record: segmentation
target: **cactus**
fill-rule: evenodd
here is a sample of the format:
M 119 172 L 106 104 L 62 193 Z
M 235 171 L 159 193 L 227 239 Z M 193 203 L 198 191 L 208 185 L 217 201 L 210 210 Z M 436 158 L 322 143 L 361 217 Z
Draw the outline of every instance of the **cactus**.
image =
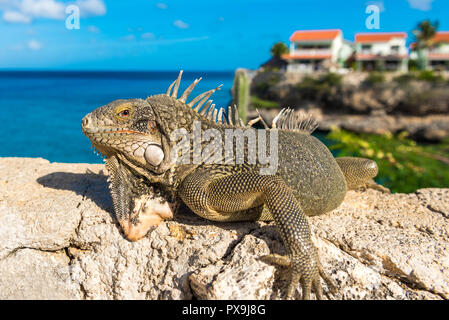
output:
M 239 118 L 242 119 L 246 124 L 247 112 L 250 101 L 250 83 L 251 81 L 248 72 L 248 70 L 244 69 L 236 69 L 232 90 L 233 104 L 237 105 Z

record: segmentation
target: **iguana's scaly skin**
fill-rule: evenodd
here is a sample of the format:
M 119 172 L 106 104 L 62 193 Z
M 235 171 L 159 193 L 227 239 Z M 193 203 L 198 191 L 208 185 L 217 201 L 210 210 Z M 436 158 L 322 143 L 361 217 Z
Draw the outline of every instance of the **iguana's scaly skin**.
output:
M 275 175 L 260 175 L 258 164 L 214 164 L 200 163 L 178 164 L 170 162 L 170 153 L 176 142 L 171 140 L 171 133 L 178 128 L 184 128 L 191 134 L 194 120 L 201 121 L 202 129 L 216 128 L 224 138 L 225 128 L 255 129 L 241 126 L 232 115 L 232 107 L 225 115 L 219 114 L 209 100 L 205 107 L 201 107 L 216 89 L 209 91 L 186 103 L 189 94 L 199 80 L 197 80 L 177 99 L 177 95 L 182 71 L 177 80 L 171 85 L 166 94 L 151 96 L 146 99 L 117 100 L 95 110 L 82 119 L 82 129 L 95 148 L 107 158 L 106 165 L 110 175 L 110 187 L 116 215 L 128 239 L 137 240 L 145 235 L 150 228 L 173 216 L 174 206 L 180 199 L 195 213 L 207 219 L 216 221 L 275 220 L 288 253 L 287 256 L 269 255 L 264 260 L 291 267 L 292 274 L 286 298 L 294 298 L 298 282 L 302 285 L 303 299 L 309 299 L 312 289 L 318 299 L 322 298 L 320 275 L 332 290 L 335 286 L 325 274 L 319 261 L 318 254 L 311 240 L 310 230 L 306 216 L 322 214 L 337 208 L 343 200 L 347 190 L 365 186 L 380 188 L 371 179 L 377 175 L 377 166 L 372 160 L 346 157 L 334 159 L 327 147 L 309 133 L 314 125 L 310 120 L 299 122 L 294 119 L 290 111 L 282 112 L 273 124 L 278 129 L 278 168 Z M 245 144 L 245 155 L 249 151 Z

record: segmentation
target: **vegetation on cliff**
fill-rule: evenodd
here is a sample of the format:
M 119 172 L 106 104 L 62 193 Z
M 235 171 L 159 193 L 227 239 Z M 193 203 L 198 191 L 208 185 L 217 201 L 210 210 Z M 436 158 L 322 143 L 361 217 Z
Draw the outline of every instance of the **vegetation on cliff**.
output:
M 401 192 L 406 193 L 413 192 L 420 188 L 432 187 L 436 188 L 449 186 L 449 138 L 441 143 L 430 145 L 419 145 L 414 141 L 407 138 L 407 133 L 404 132 L 397 135 L 387 134 L 380 135 L 368 134 L 358 134 L 336 129 L 330 132 L 326 137 L 330 142 L 330 148 L 338 156 L 354 156 L 363 157 L 375 160 L 379 167 L 379 174 L 376 181 L 389 188 L 393 192 Z

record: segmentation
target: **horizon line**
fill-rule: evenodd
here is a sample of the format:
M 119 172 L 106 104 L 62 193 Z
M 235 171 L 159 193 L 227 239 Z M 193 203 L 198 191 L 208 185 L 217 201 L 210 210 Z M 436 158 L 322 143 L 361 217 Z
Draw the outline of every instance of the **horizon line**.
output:
M 183 70 L 185 72 L 233 72 L 239 68 L 231 69 L 221 69 L 223 70 L 215 69 L 217 70 L 209 69 L 164 69 L 166 70 L 158 69 L 145 69 L 141 70 L 133 69 L 53 69 L 25 68 L 0 68 L 0 72 L 174 72 L 179 73 L 180 70 Z

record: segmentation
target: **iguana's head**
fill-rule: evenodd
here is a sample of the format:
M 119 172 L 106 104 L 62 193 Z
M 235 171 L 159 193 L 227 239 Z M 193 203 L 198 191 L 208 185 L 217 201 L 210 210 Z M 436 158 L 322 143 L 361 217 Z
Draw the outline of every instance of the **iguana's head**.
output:
M 219 114 L 209 98 L 219 87 L 201 94 L 188 103 L 186 101 L 190 93 L 201 79 L 195 80 L 178 99 L 177 94 L 182 74 L 182 70 L 178 77 L 170 86 L 165 94 L 150 96 L 146 100 L 140 99 L 116 100 L 91 112 L 82 119 L 82 131 L 91 141 L 94 148 L 108 158 L 116 155 L 138 167 L 147 169 L 151 172 L 161 174 L 170 167 L 170 150 L 174 143 L 170 139 L 170 135 L 173 131 L 182 127 L 190 129 L 194 120 L 200 120 L 214 125 L 219 117 L 221 124 L 224 120 L 221 112 Z
M 130 99 L 126 100 L 116 100 L 104 106 L 98 108 L 84 117 L 82 121 L 82 128 L 83 132 L 91 141 L 93 146 L 101 153 L 105 156 L 109 157 L 118 153 L 141 166 L 150 168 L 158 166 L 164 158 L 162 147 L 161 132 L 156 119 L 153 109 L 145 100 L 139 99 Z
M 170 150 L 174 143 L 170 138 L 170 134 L 175 130 L 181 128 L 190 128 L 194 120 L 200 120 L 215 124 L 218 114 L 211 100 L 207 101 L 212 93 L 216 91 L 219 87 L 201 94 L 188 103 L 186 101 L 190 93 L 201 79 L 195 80 L 178 99 L 177 94 L 182 74 L 182 70 L 178 77 L 169 88 L 167 93 L 151 96 L 145 100 L 141 99 L 116 100 L 91 112 L 82 119 L 82 131 L 91 141 L 94 148 L 108 158 L 115 155 L 140 168 L 144 168 L 153 173 L 160 174 L 167 170 L 170 166 Z

